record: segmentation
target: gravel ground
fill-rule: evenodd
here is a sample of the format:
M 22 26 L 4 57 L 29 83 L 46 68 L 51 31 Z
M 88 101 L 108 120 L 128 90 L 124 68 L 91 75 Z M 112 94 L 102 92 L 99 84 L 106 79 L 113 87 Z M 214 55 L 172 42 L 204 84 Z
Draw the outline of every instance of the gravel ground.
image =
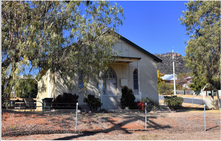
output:
M 147 120 L 147 130 L 145 130 L 144 118 L 144 114 L 139 112 L 119 113 L 81 113 L 78 115 L 77 132 L 75 132 L 75 113 L 64 113 L 52 112 L 43 114 L 41 113 L 2 111 L 2 140 L 48 140 L 57 139 L 64 140 L 69 139 L 74 140 L 78 139 L 83 140 L 107 140 L 156 140 L 205 140 L 221 140 L 220 112 L 206 112 L 206 133 L 204 129 L 203 111 L 193 112 L 172 112 L 168 111 L 164 112 L 148 113 Z

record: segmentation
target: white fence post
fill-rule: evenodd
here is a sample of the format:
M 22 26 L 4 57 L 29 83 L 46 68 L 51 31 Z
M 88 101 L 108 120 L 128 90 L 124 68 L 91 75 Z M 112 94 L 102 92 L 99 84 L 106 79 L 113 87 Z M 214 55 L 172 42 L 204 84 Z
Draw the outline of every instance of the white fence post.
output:
M 147 108 L 146 110 L 147 106 L 147 103 L 145 103 L 145 129 L 146 131 L 147 127 L 146 123 L 147 125 Z
M 75 129 L 75 133 L 77 130 L 77 119 L 78 107 L 78 103 L 76 103 L 76 120 Z
M 206 131 L 206 120 L 205 107 L 205 103 L 204 105 L 204 131 Z

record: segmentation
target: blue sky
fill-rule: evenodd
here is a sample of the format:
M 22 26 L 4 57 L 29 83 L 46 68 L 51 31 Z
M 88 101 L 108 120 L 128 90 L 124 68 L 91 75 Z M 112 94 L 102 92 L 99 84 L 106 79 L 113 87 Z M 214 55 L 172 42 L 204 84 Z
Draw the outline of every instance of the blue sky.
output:
M 182 10 L 183 11 L 187 10 L 183 3 L 187 3 L 187 1 L 115 1 L 123 7 L 124 11 L 125 20 L 123 21 L 123 25 L 118 28 L 118 33 L 143 48 L 149 52 L 153 54 L 157 53 L 159 54 L 169 52 L 171 52 L 174 46 L 174 52 L 182 54 L 180 55 L 185 56 L 185 50 L 186 44 L 184 44 L 184 40 L 189 40 L 189 36 L 185 34 L 185 26 L 181 25 L 179 19 L 182 14 Z

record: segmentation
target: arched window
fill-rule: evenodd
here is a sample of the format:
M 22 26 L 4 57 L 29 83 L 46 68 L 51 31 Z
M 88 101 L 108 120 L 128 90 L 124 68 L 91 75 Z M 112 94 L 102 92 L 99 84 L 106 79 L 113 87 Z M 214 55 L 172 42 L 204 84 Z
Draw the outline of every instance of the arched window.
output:
M 138 91 L 139 86 L 138 85 L 138 70 L 136 68 L 133 73 L 133 77 L 134 89 L 134 93 L 137 93 Z
M 111 68 L 107 68 L 109 69 L 105 72 L 104 77 L 107 79 L 115 79 L 116 77 L 114 70 Z
M 107 68 L 109 69 L 105 72 L 104 77 L 104 82 L 103 87 L 104 95 L 115 95 L 116 93 L 117 83 L 117 79 L 116 74 L 112 68 Z

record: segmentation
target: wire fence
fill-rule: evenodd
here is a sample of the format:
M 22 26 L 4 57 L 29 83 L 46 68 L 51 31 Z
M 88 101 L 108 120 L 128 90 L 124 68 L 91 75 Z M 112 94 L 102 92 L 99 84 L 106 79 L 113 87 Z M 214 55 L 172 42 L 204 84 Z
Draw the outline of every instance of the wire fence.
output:
M 183 95 L 187 94 L 185 95 L 191 95 L 195 92 L 192 90 L 176 90 L 176 93 L 179 94 L 185 94 Z
M 116 111 L 111 111 L 99 109 L 94 111 L 89 109 L 85 110 L 86 109 L 77 103 L 73 107 L 73 103 L 54 103 L 54 105 L 60 106 L 61 109 L 58 108 L 52 109 L 52 104 L 47 105 L 47 103 L 42 102 L 41 107 L 37 107 L 37 105 L 33 111 L 27 108 L 16 108 L 14 107 L 19 105 L 16 101 L 13 108 L 3 109 L 2 114 L 2 136 L 16 136 L 20 135 L 41 134 L 68 133 L 78 133 L 78 134 L 87 132 L 92 134 L 95 133 L 100 133 L 117 132 L 128 133 L 136 131 L 140 131 L 159 130 L 164 129 L 169 130 L 171 129 L 176 130 L 180 130 L 188 127 L 182 126 L 178 126 L 180 119 L 183 122 L 188 122 L 188 125 L 191 125 L 191 129 L 201 131 L 205 130 L 203 123 L 203 115 L 201 119 L 197 118 L 197 120 L 192 121 L 188 121 L 184 118 L 179 118 L 179 120 L 173 119 L 178 123 L 168 122 L 171 120 L 167 120 L 157 113 L 164 112 L 161 108 L 160 112 L 157 110 L 152 112 L 148 111 L 148 104 L 145 104 L 144 110 L 138 109 L 113 109 Z M 219 123 L 219 120 L 213 118 L 209 121 L 214 124 Z M 37 108 L 43 108 L 41 110 L 37 110 Z M 69 109 L 64 108 L 70 106 Z M 209 130 L 210 126 L 207 127 Z M 37 102 L 35 101 L 35 106 Z M 162 124 L 166 122 L 169 123 Z
M 147 130 L 145 123 L 147 122 L 147 110 L 145 113 L 139 109 L 130 109 L 126 108 L 121 110 L 121 113 L 115 109 L 115 112 L 112 112 L 105 110 L 102 111 L 101 109 L 95 110 L 85 109 L 80 106 L 77 102 L 74 107 L 72 103 L 55 103 L 48 105 L 48 103 L 43 102 L 41 106 L 42 110 L 37 110 L 36 101 L 35 102 L 35 108 L 27 108 L 24 102 L 15 102 L 11 101 L 4 104 L 8 107 L 4 108 L 2 112 L 3 114 L 3 136 L 26 135 L 30 134 L 49 133 L 78 133 L 86 131 L 89 132 L 100 132 L 104 130 L 108 130 L 114 128 L 110 126 L 118 126 L 113 120 L 117 121 L 114 117 L 118 116 L 122 119 L 120 121 L 128 123 L 132 122 L 139 121 L 139 130 Z M 5 123 L 7 115 L 10 117 L 12 125 Z M 34 123 L 33 119 L 36 119 L 36 124 Z M 38 121 L 44 121 L 44 124 Z M 52 105 L 53 105 L 55 109 L 52 109 Z

